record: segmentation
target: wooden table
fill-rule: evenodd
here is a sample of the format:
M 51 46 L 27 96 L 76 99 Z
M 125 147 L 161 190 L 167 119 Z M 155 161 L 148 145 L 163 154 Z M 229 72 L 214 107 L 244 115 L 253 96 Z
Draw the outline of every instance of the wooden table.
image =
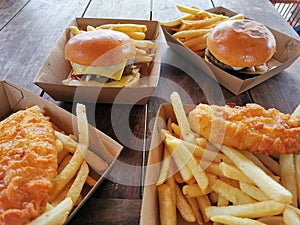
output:
M 291 113 L 300 102 L 300 76 L 298 72 L 300 64 L 300 58 L 290 67 L 276 76 L 244 93 L 236 96 L 205 75 L 184 59 L 165 46 L 161 69 L 161 80 L 146 106 L 134 106 L 120 105 L 114 113 L 117 118 L 129 128 L 131 132 L 120 134 L 116 134 L 111 125 L 111 117 L 112 105 L 106 104 L 97 104 L 96 107 L 88 105 L 88 119 L 95 118 L 97 128 L 123 144 L 124 148 L 111 175 L 100 187 L 73 219 L 70 224 L 139 224 L 144 174 L 151 136 L 151 131 L 154 117 L 161 103 L 169 102 L 169 95 L 176 90 L 182 95 L 184 103 L 212 103 L 219 104 L 232 103 L 243 105 L 249 102 L 255 102 L 267 108 L 274 107 L 286 113 Z M 0 78 L 8 80 L 39 94 L 69 111 L 72 111 L 72 103 L 56 102 L 32 82 L 36 74 L 59 37 L 69 23 L 76 17 L 122 18 L 156 20 L 166 20 L 174 18 L 182 14 L 175 8 L 174 0 L 125 0 L 121 1 L 91 0 L 1 0 L 0 5 Z M 300 38 L 267 0 L 262 1 L 254 0 L 245 1 L 233 0 L 229 1 L 223 0 L 179 0 L 175 3 L 188 6 L 196 5 L 204 9 L 215 7 L 220 5 L 234 11 L 242 13 L 269 26 L 296 38 Z M 194 80 L 195 76 L 201 80 L 201 87 Z M 129 120 L 124 116 L 124 112 L 129 115 Z

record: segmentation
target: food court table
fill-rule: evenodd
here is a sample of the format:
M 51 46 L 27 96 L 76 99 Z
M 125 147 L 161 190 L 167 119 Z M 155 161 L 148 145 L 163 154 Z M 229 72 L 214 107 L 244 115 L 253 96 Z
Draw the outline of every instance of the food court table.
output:
M 181 95 L 184 103 L 201 103 L 219 104 L 234 103 L 238 105 L 244 105 L 250 102 L 255 102 L 266 108 L 274 107 L 285 113 L 292 113 L 300 101 L 300 59 L 287 69 L 269 80 L 237 96 L 233 94 L 197 69 L 185 59 L 164 45 L 161 69 L 161 77 L 158 85 L 146 105 L 142 106 L 123 105 L 113 106 L 109 104 L 87 104 L 88 120 L 94 120 L 96 127 L 122 144 L 124 148 L 111 174 L 104 182 L 72 220 L 70 224 L 139 224 L 143 190 L 143 183 L 154 117 L 161 103 L 168 103 L 171 92 L 176 91 Z M 297 34 L 279 14 L 268 0 L 259 1 L 255 0 L 244 1 L 234 0 L 229 1 L 223 0 L 179 0 L 175 2 L 170 0 L 125 0 L 121 1 L 91 0 L 1 0 L 0 5 L 0 78 L 13 82 L 55 103 L 68 111 L 72 111 L 72 103 L 56 102 L 33 83 L 33 79 L 59 37 L 69 23 L 76 17 L 119 18 L 153 20 L 166 20 L 178 17 L 181 13 L 176 9 L 175 4 L 180 4 L 188 6 L 196 5 L 203 9 L 221 6 L 261 22 L 270 27 L 298 39 Z M 113 129 L 113 119 L 127 128 L 129 132 L 120 133 Z

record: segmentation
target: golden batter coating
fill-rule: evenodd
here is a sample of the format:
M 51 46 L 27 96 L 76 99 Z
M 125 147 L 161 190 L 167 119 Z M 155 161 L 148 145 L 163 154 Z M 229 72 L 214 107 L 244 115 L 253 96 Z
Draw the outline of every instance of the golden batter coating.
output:
M 44 212 L 49 195 L 49 191 L 52 187 L 53 180 L 56 175 L 57 167 L 57 156 L 55 144 L 55 137 L 53 128 L 49 118 L 43 115 L 43 111 L 39 107 L 35 106 L 30 108 L 16 112 L 4 120 L 0 122 L 0 224 L 7 225 L 22 225 L 35 218 Z
M 226 145 L 241 150 L 246 150 L 251 152 L 268 154 L 273 153 L 295 153 L 300 152 L 300 119 L 297 121 L 291 120 L 291 115 L 282 113 L 274 108 L 266 110 L 260 105 L 252 103 L 245 106 L 232 106 L 228 105 L 224 106 L 209 105 L 205 104 L 200 104 L 193 110 L 189 114 L 189 120 L 192 130 L 213 142 Z

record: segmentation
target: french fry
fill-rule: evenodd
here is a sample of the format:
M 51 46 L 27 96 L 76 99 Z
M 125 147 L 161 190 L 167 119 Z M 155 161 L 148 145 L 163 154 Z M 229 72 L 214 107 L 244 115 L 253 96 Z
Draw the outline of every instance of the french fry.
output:
M 170 188 L 171 195 L 172 201 L 172 203 L 173 201 L 175 205 L 176 203 L 176 183 L 174 177 L 175 176 L 169 176 L 166 180 L 166 182 L 165 182 Z
M 86 110 L 85 105 L 78 103 L 76 106 L 77 123 L 78 129 L 79 143 L 83 145 L 89 146 L 89 141 L 88 124 L 86 114 Z M 85 156 L 85 152 L 82 152 L 82 155 Z
M 294 155 L 292 154 L 281 154 L 279 158 L 280 171 L 281 177 L 281 182 L 284 187 L 291 192 L 292 196 L 292 206 L 293 204 L 296 208 L 298 206 L 297 199 L 297 192 L 296 173 L 294 159 Z
M 237 150 L 225 146 L 221 146 L 220 149 L 225 155 L 233 161 L 235 165 L 251 179 L 267 196 L 276 201 L 284 203 L 291 203 L 292 201 L 292 194 L 285 188 L 281 185 L 275 181 L 269 176 L 261 169 L 250 160 Z
M 80 194 L 75 204 L 73 205 L 76 206 L 77 206 L 82 202 L 83 198 L 82 194 Z
M 204 43 L 199 43 L 199 45 L 196 45 L 190 46 L 190 49 L 195 52 L 201 51 L 202 50 L 206 48 L 207 46 L 206 42 L 202 42 Z
M 220 176 L 219 179 L 224 182 L 232 186 L 232 187 L 239 188 L 239 182 L 237 181 L 226 177 Z
M 195 156 L 195 157 L 200 158 L 205 161 L 212 162 L 210 161 L 218 162 L 222 162 L 222 161 L 232 164 L 232 161 L 226 156 L 218 151 L 214 151 L 210 149 L 206 149 L 203 147 L 207 145 L 207 139 L 205 142 L 202 137 L 201 140 L 200 138 L 202 146 L 198 145 L 200 144 L 195 144 L 182 140 L 177 137 L 170 135 L 167 137 L 176 139 L 177 142 L 179 142 L 189 149 L 188 150 Z
M 214 174 L 218 176 L 224 176 L 224 175 L 220 169 L 219 166 L 219 164 L 217 163 L 211 162 L 213 163 L 208 163 L 208 166 L 204 166 L 207 168 L 205 170 L 207 173 Z
M 203 224 L 203 220 L 201 214 L 197 200 L 194 198 L 186 198 L 188 202 L 191 207 L 194 214 L 197 222 L 199 224 L 197 225 L 201 225 Z
M 231 20 L 236 20 L 243 19 L 246 17 L 242 14 L 237 14 L 233 16 L 227 19 Z
M 267 200 L 269 201 L 265 201 L 240 205 L 236 205 L 222 206 L 219 207 L 215 206 L 206 207 L 205 210 L 206 215 L 210 218 L 217 215 L 230 215 L 240 217 L 250 218 L 267 217 L 281 214 L 284 210 L 286 206 L 286 204 L 277 202 L 272 200 Z
M 79 34 L 85 32 L 80 30 L 79 31 L 78 27 L 74 26 L 70 26 L 69 29 L 72 34 L 75 35 Z
M 215 215 L 217 216 L 212 216 L 211 219 L 212 221 L 217 222 L 224 224 L 233 225 L 265 225 L 265 223 L 260 222 L 256 220 L 245 218 L 241 218 L 233 216 L 227 215 Z
M 202 215 L 203 219 L 204 222 L 208 222 L 210 220 L 206 213 L 205 208 L 206 210 L 206 208 L 211 206 L 211 203 L 207 195 L 202 196 L 196 197 L 198 204 L 200 210 Z
M 199 9 L 198 8 L 188 7 L 181 5 L 177 4 L 176 6 L 179 11 L 181 12 L 190 14 L 195 15 L 199 12 Z
M 91 176 L 87 176 L 86 181 L 85 181 L 88 186 L 95 186 L 97 181 L 93 178 Z
M 229 205 L 229 201 L 224 197 L 222 195 L 218 195 L 217 207 L 218 206 L 228 206 Z
M 199 29 L 199 28 L 203 28 L 210 25 L 215 24 L 215 23 L 225 19 L 225 18 L 219 17 L 214 17 L 204 20 L 182 20 L 182 23 L 188 25 L 192 26 Z M 226 17 L 227 20 L 229 18 L 227 17 Z
M 96 29 L 110 29 L 125 32 L 146 32 L 147 30 L 147 26 L 143 24 L 105 24 L 103 25 L 97 26 Z
M 61 151 L 60 152 L 57 156 L 57 161 L 59 165 L 68 154 L 68 151 L 64 149 Z
M 63 151 L 64 147 L 62 142 L 58 139 L 55 140 L 56 150 L 58 155 Z
M 253 198 L 259 201 L 263 201 L 270 200 L 270 198 L 262 191 L 254 185 L 249 183 L 240 182 L 239 184 L 241 191 L 242 191 Z
M 278 162 L 271 157 L 267 155 L 261 154 L 256 154 L 256 155 L 261 162 L 265 165 L 275 174 L 279 176 L 280 176 L 280 167 Z
M 71 160 L 72 156 L 72 155 L 68 153 L 61 162 L 58 167 L 57 171 L 58 175 L 65 167 L 69 162 Z
M 181 184 L 185 182 L 180 172 L 181 171 L 177 171 L 174 175 L 174 178 L 177 183 Z
M 172 118 L 170 116 L 167 121 L 167 130 L 171 133 L 173 133 L 172 124 L 171 126 L 172 122 Z
M 136 32 L 130 32 L 122 31 L 125 33 L 131 38 L 137 40 L 144 40 L 146 38 L 146 34 L 143 32 L 134 31 Z
M 208 142 L 205 138 L 201 137 L 197 137 L 199 138 L 196 138 L 196 142 L 197 146 L 201 147 L 202 148 L 206 148 L 208 143 Z
M 193 142 L 191 143 L 195 143 L 195 138 L 193 132 L 192 132 L 188 121 L 185 113 L 181 99 L 178 93 L 177 92 L 173 92 L 170 96 L 171 103 L 179 126 L 180 127 L 181 135 L 183 139 L 183 140 Z
M 71 179 L 67 185 L 62 189 L 58 195 L 51 203 L 51 205 L 55 206 L 57 205 L 66 198 L 67 194 L 69 190 L 69 189 L 73 183 L 74 182 L 74 178 L 72 179 Z
M 176 193 L 176 206 L 182 217 L 182 218 L 188 222 L 195 222 L 196 220 L 194 213 L 191 207 L 182 193 L 178 185 L 176 183 L 175 187 Z
M 243 192 L 239 189 L 230 185 L 225 182 L 221 181 L 222 180 L 217 179 L 215 183 L 211 186 L 212 190 L 224 197 L 229 201 L 236 205 L 241 204 L 253 203 L 256 202 L 255 200 Z
M 189 169 L 196 180 L 201 189 L 204 190 L 207 188 L 208 184 L 208 180 L 207 176 L 205 172 L 197 162 L 196 160 L 190 151 L 183 145 L 179 142 L 172 138 L 167 138 L 170 136 L 166 137 L 166 142 L 174 156 L 174 157 L 174 161 L 176 157 L 180 157 L 183 163 L 187 165 L 188 169 Z M 174 155 L 174 152 L 178 152 L 178 156 Z
M 53 187 L 50 193 L 50 197 L 49 200 L 50 202 L 54 200 L 67 183 L 75 176 L 80 167 L 82 162 L 84 159 L 81 153 L 82 152 L 86 151 L 86 146 L 84 145 L 79 144 L 77 149 L 72 157 L 70 161 L 60 173 L 55 177 Z
M 228 164 L 224 162 L 221 162 L 218 166 L 224 176 L 229 178 L 243 182 L 250 183 L 250 184 L 254 182 L 250 179 L 242 172 L 237 168 L 235 166 Z
M 208 32 L 200 36 L 194 37 L 190 39 L 189 39 L 182 40 L 182 43 L 187 47 L 193 49 L 197 47 L 198 45 L 202 46 L 199 48 L 201 51 L 201 47 L 205 44 L 206 44 L 206 40 L 208 35 Z
M 215 205 L 218 201 L 218 196 L 219 196 L 216 192 L 212 191 L 208 196 L 210 200 L 210 202 L 213 204 L 211 205 Z
M 174 161 L 177 166 L 178 170 L 179 170 L 182 177 L 184 181 L 186 181 L 190 180 L 193 176 L 192 172 L 190 170 L 186 165 L 186 162 L 182 159 L 180 155 L 180 151 L 178 147 L 177 149 L 177 146 L 173 144 L 170 145 L 166 139 L 165 142 L 170 152 Z
M 297 188 L 297 192 L 298 202 L 300 205 L 300 155 L 295 154 L 294 159 L 295 157 L 295 164 L 296 176 Z
M 136 55 L 140 55 L 145 56 L 147 55 L 147 51 L 143 49 L 136 48 Z
M 206 190 L 204 190 L 200 189 L 199 185 L 197 184 L 187 184 L 189 185 L 185 185 L 182 187 L 182 191 L 184 195 L 188 198 L 198 197 L 201 196 L 209 194 L 212 190 L 209 186 Z
M 136 63 L 148 63 L 152 61 L 153 60 L 151 56 L 147 55 L 136 55 L 134 61 Z
M 240 152 L 244 155 L 260 168 L 268 175 L 276 181 L 278 182 L 280 179 L 280 177 L 273 174 L 273 172 L 262 163 L 254 153 L 246 151 L 242 151 Z
M 177 225 L 176 206 L 176 205 L 172 200 L 170 188 L 167 184 L 162 184 L 157 187 L 158 198 L 159 204 L 160 220 L 160 224 L 169 225 Z
M 168 26 L 171 27 L 179 25 L 182 23 L 182 20 L 193 19 L 195 16 L 191 14 L 187 14 L 189 15 L 185 15 L 179 18 L 167 21 L 160 21 L 159 23 L 164 26 Z
M 65 222 L 67 218 L 67 217 L 71 210 L 73 206 L 73 202 L 72 202 L 71 198 L 65 198 L 63 201 L 48 211 L 44 213 L 38 217 L 34 220 L 29 223 L 29 225 L 63 225 Z
M 158 180 L 156 184 L 156 185 L 160 185 L 164 183 L 168 176 L 168 172 L 170 165 L 171 161 L 171 157 L 169 152 L 166 146 L 164 149 L 163 157 L 160 170 L 160 175 Z
M 156 48 L 156 44 L 152 41 L 148 40 L 135 40 L 134 43 L 135 47 L 141 49 L 143 49 L 147 51 L 150 49 L 154 49 Z
M 264 223 L 268 225 L 286 225 L 283 221 L 283 217 L 281 216 L 271 216 L 273 217 L 268 217 L 258 218 L 257 220 Z
M 203 35 L 207 35 L 210 30 L 211 29 L 197 29 L 195 30 L 185 30 L 177 32 L 172 35 L 175 39 L 180 38 L 189 39 L 197 37 L 203 37 Z
M 171 127 L 174 133 L 174 136 L 178 138 L 179 138 L 181 137 L 181 133 L 180 128 L 177 124 L 173 122 L 172 124 L 171 122 Z
M 83 161 L 75 179 L 69 190 L 66 196 L 71 198 L 73 203 L 75 204 L 78 200 L 80 196 L 82 189 L 85 183 L 85 181 L 87 177 L 89 172 L 89 168 L 86 162 L 84 161 Z
M 287 206 L 283 212 L 283 220 L 286 225 L 293 225 L 300 224 L 300 210 L 297 208 L 290 205 L 287 205 Z
M 94 26 L 88 25 L 86 30 L 89 31 L 97 30 L 96 29 Z
M 85 153 L 85 158 L 86 160 L 93 169 L 98 172 L 104 171 L 108 166 L 107 162 L 106 162 L 100 157 L 90 150 L 88 149 Z M 77 142 L 69 135 L 64 134 L 60 132 L 55 131 L 55 135 L 63 144 L 65 149 L 71 153 L 73 153 L 75 152 L 77 147 L 78 147 L 78 142 Z
M 71 138 L 72 137 L 61 132 L 55 131 L 55 134 L 56 138 L 60 140 L 63 144 L 63 149 L 71 153 L 74 153 L 77 147 L 77 143 L 78 144 L 75 140 Z

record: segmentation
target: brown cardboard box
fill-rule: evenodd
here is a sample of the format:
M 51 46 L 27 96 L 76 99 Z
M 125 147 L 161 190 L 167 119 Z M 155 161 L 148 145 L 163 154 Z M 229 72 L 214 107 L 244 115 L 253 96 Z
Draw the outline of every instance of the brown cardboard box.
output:
M 210 63 L 206 61 L 202 58 L 189 49 L 185 47 L 180 43 L 172 37 L 169 27 L 163 27 L 163 31 L 168 45 L 175 51 L 192 62 L 196 66 L 206 74 L 215 79 L 222 85 L 226 88 L 232 92 L 237 95 L 242 93 L 276 75 L 288 67 L 297 59 L 300 54 L 300 41 L 293 38 L 289 36 L 272 29 L 268 27 L 273 34 L 276 40 L 277 46 L 275 54 L 269 62 L 269 66 L 272 67 L 269 71 L 262 75 L 261 75 L 246 79 L 242 79 L 228 73 Z M 217 8 L 209 9 L 208 11 L 229 16 L 237 15 L 236 13 L 222 7 L 215 7 Z
M 77 130 L 76 117 L 58 106 L 24 89 L 6 81 L 0 81 L 0 100 L 1 104 L 0 111 L 0 120 L 2 120 L 14 112 L 26 108 L 26 106 L 37 105 L 45 109 L 46 115 L 50 116 L 50 120 L 59 128 L 66 132 L 68 134 L 75 134 L 77 137 Z M 98 181 L 93 188 L 85 187 L 83 190 L 83 201 L 75 208 L 73 210 L 69 216 L 68 222 L 85 203 L 92 194 L 104 180 L 110 172 L 113 165 L 120 153 L 123 147 L 105 134 L 93 127 L 89 125 L 90 148 L 96 155 L 100 156 L 109 164 L 108 168 L 100 173 L 92 170 L 91 166 L 94 162 L 88 162 L 91 172 L 92 177 Z
M 148 156 L 147 170 L 146 174 L 144 192 L 142 204 L 140 225 L 160 225 L 159 216 L 159 209 L 157 196 L 156 183 L 159 177 L 163 150 L 163 145 L 162 140 L 160 134 L 160 129 L 166 129 L 166 122 L 168 118 L 172 118 L 172 121 L 176 121 L 172 106 L 171 104 L 162 104 L 159 109 L 157 113 L 156 119 L 153 130 L 152 135 L 149 157 Z M 180 225 L 195 225 L 198 223 L 189 223 L 183 220 L 181 216 L 177 212 L 177 224 Z M 185 105 L 186 112 L 191 111 L 195 106 L 191 105 Z M 210 223 L 204 223 L 207 224 L 212 224 Z
M 33 82 L 40 87 L 51 96 L 54 100 L 72 102 L 75 98 L 79 101 L 105 103 L 137 104 L 143 105 L 146 104 L 152 92 L 157 85 L 160 73 L 160 64 L 161 50 L 160 45 L 163 38 L 164 40 L 162 31 L 157 21 L 136 20 L 114 19 L 82 18 L 77 18 L 69 25 L 74 25 L 86 31 L 87 24 L 95 27 L 103 24 L 114 23 L 127 23 L 146 24 L 148 29 L 146 35 L 146 40 L 154 40 L 157 46 L 155 58 L 148 68 L 141 70 L 141 80 L 140 85 L 136 88 L 118 88 L 106 87 L 102 88 L 98 87 L 72 87 L 63 85 L 61 81 L 68 77 L 71 69 L 71 65 L 64 57 L 64 50 L 65 44 L 70 37 L 68 29 L 66 31 L 60 38 L 52 50 L 36 76 Z

